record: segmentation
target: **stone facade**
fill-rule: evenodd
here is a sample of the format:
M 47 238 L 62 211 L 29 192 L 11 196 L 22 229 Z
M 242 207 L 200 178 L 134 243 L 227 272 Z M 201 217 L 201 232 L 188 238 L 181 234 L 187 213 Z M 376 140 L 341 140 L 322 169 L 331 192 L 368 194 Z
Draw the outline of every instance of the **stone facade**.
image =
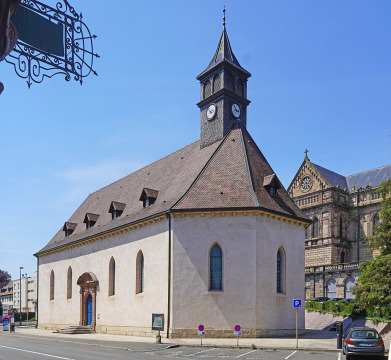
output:
M 384 174 L 381 178 L 384 182 L 389 176 L 383 169 L 389 166 L 345 177 L 312 163 L 307 156 L 288 189 L 289 194 L 298 206 L 313 222 L 306 230 L 305 249 L 306 299 L 323 296 L 346 298 L 352 296 L 350 286 L 357 281 L 360 274 L 360 262 L 373 258 L 364 237 L 372 235 L 381 209 L 381 200 L 376 192 L 379 185 L 379 173 Z M 359 187 L 353 183 L 360 183 Z

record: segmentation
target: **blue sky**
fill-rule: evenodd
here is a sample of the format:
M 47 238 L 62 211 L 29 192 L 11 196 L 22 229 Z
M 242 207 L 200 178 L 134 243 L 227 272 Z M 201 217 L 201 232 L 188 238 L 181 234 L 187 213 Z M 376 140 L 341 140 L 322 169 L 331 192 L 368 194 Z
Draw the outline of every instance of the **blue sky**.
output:
M 304 150 L 308 148 L 311 161 L 343 175 L 347 175 L 390 164 L 391 144 L 391 2 L 374 0 L 308 1 L 159 0 L 139 1 L 117 0 L 113 6 L 102 0 L 69 0 L 77 11 L 83 13 L 84 21 L 97 37 L 94 46 L 100 57 L 93 65 L 99 76 L 89 76 L 81 87 L 76 81 L 66 82 L 61 74 L 28 89 L 25 80 L 18 77 L 11 66 L 3 61 L 0 65 L 0 80 L 6 87 L 0 97 L 0 200 L 1 269 L 7 270 L 15 280 L 19 275 L 19 266 L 24 266 L 23 272 L 32 276 L 37 264 L 33 254 L 42 248 L 63 225 L 88 194 L 198 139 L 199 135 L 199 83 L 195 78 L 207 66 L 215 51 L 222 29 L 222 8 L 226 5 L 227 30 L 233 50 L 240 64 L 253 74 L 248 83 L 248 129 L 286 188 L 304 159 Z M 56 1 L 44 0 L 47 4 L 54 5 Z

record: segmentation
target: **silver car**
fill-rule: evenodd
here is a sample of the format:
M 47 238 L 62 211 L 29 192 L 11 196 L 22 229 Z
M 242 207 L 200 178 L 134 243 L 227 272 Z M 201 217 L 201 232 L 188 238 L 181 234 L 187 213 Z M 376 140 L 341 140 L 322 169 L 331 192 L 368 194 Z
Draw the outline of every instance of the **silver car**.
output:
M 350 329 L 348 333 L 344 336 L 343 341 L 343 353 L 346 355 L 346 359 L 350 359 L 351 357 L 356 355 L 359 356 L 373 356 L 384 357 L 385 350 L 384 343 L 381 337 L 378 333 L 376 329 L 372 328 L 362 327 L 355 327 Z

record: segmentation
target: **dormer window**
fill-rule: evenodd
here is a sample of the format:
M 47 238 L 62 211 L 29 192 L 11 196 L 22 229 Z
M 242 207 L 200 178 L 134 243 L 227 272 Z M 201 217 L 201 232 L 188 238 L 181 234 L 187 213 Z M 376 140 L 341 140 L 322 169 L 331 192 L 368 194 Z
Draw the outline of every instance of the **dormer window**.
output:
M 67 237 L 71 235 L 74 231 L 77 225 L 77 223 L 65 222 L 64 227 L 63 225 L 63 230 L 65 233 L 65 237 Z
M 152 205 L 153 205 L 156 200 L 158 195 L 158 191 L 156 190 L 151 189 L 147 188 L 144 188 L 141 195 L 139 200 L 142 201 L 143 201 L 143 207 L 146 208 Z
M 113 220 L 121 216 L 125 208 L 126 204 L 113 201 L 112 202 L 109 209 L 109 213 L 113 214 L 112 215 L 112 220 Z
M 272 174 L 265 177 L 264 178 L 263 186 L 265 187 L 265 188 L 269 193 L 271 197 L 277 197 L 277 190 L 282 187 L 281 186 L 278 179 L 275 174 Z
M 97 221 L 99 217 L 99 215 L 90 213 L 87 213 L 85 217 L 84 222 L 86 225 L 86 229 L 90 229 L 93 225 L 94 226 Z

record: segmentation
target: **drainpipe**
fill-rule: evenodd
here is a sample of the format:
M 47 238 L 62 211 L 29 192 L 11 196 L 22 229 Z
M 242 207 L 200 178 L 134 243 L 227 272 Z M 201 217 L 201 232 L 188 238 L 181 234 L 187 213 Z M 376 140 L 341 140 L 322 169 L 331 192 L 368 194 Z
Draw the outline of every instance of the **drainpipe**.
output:
M 38 328 L 38 304 L 39 280 L 39 257 L 37 257 L 37 274 L 36 291 L 37 296 L 36 301 L 35 314 L 36 324 L 36 328 Z
M 168 243 L 169 241 L 168 248 L 168 288 L 167 295 L 168 293 L 167 313 L 167 338 L 169 338 L 170 322 L 170 318 L 171 298 L 171 249 L 172 245 L 171 224 L 171 214 L 169 213 L 167 214 L 169 226 L 169 234 Z

